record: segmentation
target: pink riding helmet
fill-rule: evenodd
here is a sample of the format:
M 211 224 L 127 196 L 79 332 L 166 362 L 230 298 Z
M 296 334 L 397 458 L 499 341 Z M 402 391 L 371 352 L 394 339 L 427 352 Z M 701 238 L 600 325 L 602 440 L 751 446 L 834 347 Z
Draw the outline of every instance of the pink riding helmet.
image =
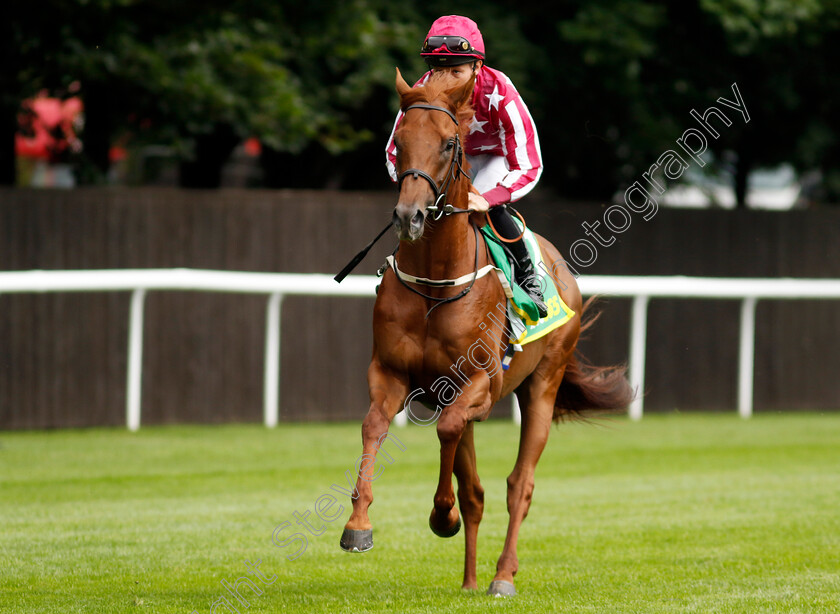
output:
M 474 21 L 466 17 L 454 15 L 440 17 L 434 21 L 428 33 L 421 51 L 421 55 L 430 66 L 449 66 L 467 63 L 477 60 L 484 60 L 485 54 L 485 49 L 482 35 Z

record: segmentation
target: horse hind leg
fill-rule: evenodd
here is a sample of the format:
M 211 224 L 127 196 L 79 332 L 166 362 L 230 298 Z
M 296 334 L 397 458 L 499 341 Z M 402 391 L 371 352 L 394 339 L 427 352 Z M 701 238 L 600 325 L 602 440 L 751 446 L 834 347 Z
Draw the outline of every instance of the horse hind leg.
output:
M 463 589 L 477 589 L 476 561 L 477 538 L 479 526 L 483 516 L 484 504 L 484 490 L 478 477 L 473 434 L 473 422 L 469 422 L 466 427 L 456 452 L 454 471 L 458 484 L 458 500 L 463 519 L 465 538 L 465 556 Z
M 509 516 L 509 522 L 504 547 L 497 563 L 497 572 L 486 594 L 498 596 L 515 596 L 514 577 L 518 570 L 517 546 L 520 527 L 528 513 L 534 489 L 534 475 L 536 466 L 548 439 L 552 422 L 557 385 L 553 385 L 532 376 L 526 390 L 519 389 L 517 393 L 522 409 L 522 420 L 519 451 L 513 471 L 507 479 L 507 505 Z M 558 383 L 562 375 L 562 371 L 555 376 Z

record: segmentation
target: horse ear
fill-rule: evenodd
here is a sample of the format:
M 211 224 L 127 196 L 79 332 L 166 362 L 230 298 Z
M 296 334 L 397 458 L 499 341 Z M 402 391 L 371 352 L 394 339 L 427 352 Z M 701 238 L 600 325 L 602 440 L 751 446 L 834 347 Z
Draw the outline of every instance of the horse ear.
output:
M 475 82 L 475 75 L 473 75 L 467 82 L 449 92 L 450 100 L 456 110 L 467 104 L 471 99 L 473 93 Z
M 407 94 L 412 88 L 404 79 L 401 74 L 399 68 L 396 68 L 396 90 L 401 98 Z

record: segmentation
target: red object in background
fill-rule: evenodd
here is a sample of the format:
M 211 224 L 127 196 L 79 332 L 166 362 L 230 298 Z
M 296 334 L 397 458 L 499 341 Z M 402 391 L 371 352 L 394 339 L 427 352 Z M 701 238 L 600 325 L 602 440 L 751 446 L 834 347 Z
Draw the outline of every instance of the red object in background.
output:
M 76 134 L 75 125 L 81 118 L 83 104 L 80 98 L 74 97 L 63 100 L 42 95 L 23 101 L 22 111 L 19 117 L 19 130 L 16 135 L 15 150 L 17 155 L 58 163 L 66 153 L 80 151 L 82 145 Z
M 109 161 L 113 163 L 119 162 L 127 158 L 128 154 L 127 150 L 123 147 L 116 145 L 109 148 Z
M 247 155 L 251 157 L 258 157 L 261 153 L 261 144 L 259 140 L 255 137 L 250 137 L 245 141 L 244 146 L 244 150 Z

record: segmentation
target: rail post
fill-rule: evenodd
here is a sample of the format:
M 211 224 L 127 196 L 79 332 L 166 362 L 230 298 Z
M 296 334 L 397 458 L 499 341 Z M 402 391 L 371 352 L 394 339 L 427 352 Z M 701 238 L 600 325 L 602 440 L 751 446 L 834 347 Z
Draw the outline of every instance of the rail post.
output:
M 142 382 L 143 342 L 145 289 L 134 289 L 131 296 L 128 351 L 127 404 L 126 412 L 127 428 L 131 431 L 138 431 L 141 421 Z
M 753 412 L 755 328 L 755 314 L 757 299 L 753 297 L 746 297 L 741 301 L 740 326 L 739 357 L 738 392 L 738 413 L 742 418 L 747 419 L 751 417 Z
M 633 300 L 631 317 L 630 356 L 629 372 L 631 386 L 636 394 L 629 408 L 629 417 L 633 420 L 639 421 L 643 415 L 643 402 L 645 375 L 646 341 L 647 309 L 650 297 L 646 295 L 636 295 Z
M 277 427 L 279 415 L 280 386 L 281 335 L 281 319 L 282 315 L 281 308 L 284 295 L 278 291 L 270 294 L 267 306 L 265 356 L 264 393 L 264 423 L 267 428 Z

